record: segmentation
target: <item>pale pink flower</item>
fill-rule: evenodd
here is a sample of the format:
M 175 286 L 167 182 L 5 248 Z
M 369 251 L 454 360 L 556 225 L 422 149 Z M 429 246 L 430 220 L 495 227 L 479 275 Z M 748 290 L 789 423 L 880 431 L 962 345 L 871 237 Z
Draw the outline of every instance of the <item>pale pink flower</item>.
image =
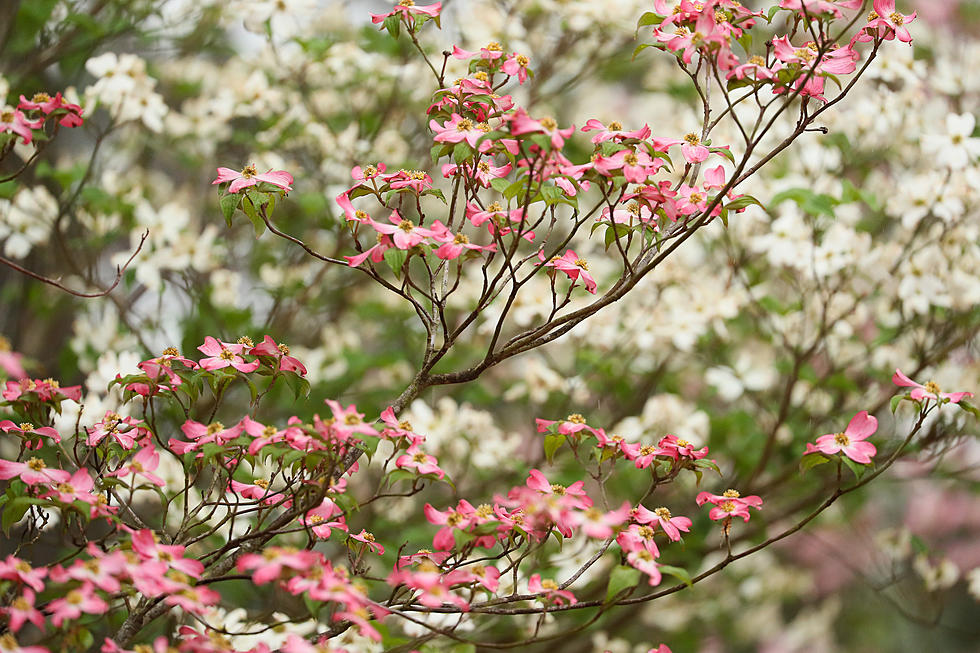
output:
M 246 363 L 242 355 L 247 345 L 242 343 L 227 343 L 216 339 L 210 336 L 206 336 L 204 344 L 197 348 L 208 357 L 200 361 L 201 368 L 212 371 L 230 366 L 243 373 L 249 373 L 255 371 L 260 365 L 259 361 L 254 361 L 250 363 Z
M 52 622 L 56 627 L 60 627 L 64 621 L 78 619 L 83 613 L 90 614 L 105 614 L 109 607 L 107 603 L 94 593 L 94 588 L 91 584 L 83 583 L 81 587 L 69 591 L 64 597 L 55 599 L 46 606 L 52 617 Z
M 656 561 L 654 554 L 646 549 L 638 549 L 629 552 L 627 555 L 627 562 L 632 566 L 649 576 L 649 585 L 654 586 L 659 585 L 662 580 L 662 575 L 659 569 L 659 565 Z
M 973 393 L 964 391 L 952 393 L 942 392 L 939 386 L 933 381 L 929 381 L 924 385 L 913 381 L 902 373 L 898 368 L 892 378 L 893 383 L 899 386 L 915 388 L 908 394 L 912 399 L 917 400 L 927 399 L 944 403 L 948 401 L 951 403 L 958 403 L 965 397 L 973 397 Z
M 692 523 L 691 519 L 681 516 L 673 516 L 668 508 L 664 507 L 660 507 L 652 511 L 647 509 L 640 504 L 634 510 L 632 516 L 635 521 L 641 524 L 659 524 L 669 539 L 676 542 L 681 540 L 680 531 L 689 532 Z
M 34 121 L 29 121 L 21 110 L 3 106 L 0 110 L 0 133 L 11 132 L 22 137 L 22 144 L 30 144 L 33 138 L 33 134 L 32 129 L 38 129 L 44 124 L 44 118 L 39 118 Z
M 878 423 L 876 418 L 869 415 L 867 411 L 861 411 L 854 416 L 844 431 L 838 433 L 822 435 L 816 439 L 816 445 L 812 448 L 808 445 L 807 452 L 816 451 L 831 455 L 843 452 L 849 458 L 861 464 L 870 464 L 872 456 L 876 455 L 876 447 L 865 440 L 876 431 Z
M 570 279 L 574 282 L 581 278 L 585 285 L 585 289 L 592 294 L 596 294 L 597 284 L 593 276 L 590 274 L 588 264 L 585 260 L 580 258 L 574 251 L 569 249 L 563 256 L 555 256 L 546 262 L 544 256 L 543 251 L 539 250 L 538 255 L 539 259 L 543 262 L 545 267 L 552 267 L 566 273 Z
M 228 189 L 228 193 L 237 193 L 246 188 L 254 186 L 260 182 L 265 182 L 278 187 L 288 192 L 292 190 L 291 184 L 295 181 L 291 174 L 283 170 L 276 171 L 270 170 L 265 173 L 258 173 L 255 166 L 250 164 L 239 172 L 228 168 L 222 167 L 217 168 L 218 175 L 216 179 L 212 181 L 212 185 L 229 182 L 231 183 Z
M 22 595 L 13 599 L 10 603 L 10 607 L 0 609 L 0 614 L 6 615 L 9 620 L 9 627 L 12 632 L 18 632 L 24 623 L 29 621 L 42 631 L 44 630 L 45 620 L 41 612 L 34 607 L 36 595 L 31 589 L 25 588 Z
M 741 497 L 738 491 L 729 488 L 721 495 L 716 495 L 706 492 L 699 493 L 696 498 L 696 503 L 700 506 L 707 502 L 716 506 L 709 511 L 709 518 L 716 521 L 734 516 L 742 517 L 746 522 L 750 519 L 749 506 L 760 510 L 762 503 L 761 498 L 755 495 Z
M 45 467 L 46 463 L 41 458 L 32 457 L 25 463 L 16 462 L 0 459 L 0 480 L 6 480 L 17 477 L 28 486 L 42 483 L 53 484 L 68 482 L 71 477 L 70 473 L 64 470 Z
M 43 578 L 48 575 L 48 569 L 44 567 L 34 568 L 26 561 L 9 554 L 4 560 L 0 561 L 0 580 L 9 580 L 27 585 L 37 592 L 41 592 L 44 588 Z
M 562 603 L 573 604 L 577 603 L 577 600 L 571 591 L 559 589 L 561 588 L 554 580 L 548 579 L 542 579 L 540 574 L 533 574 L 528 581 L 528 592 L 532 594 L 538 594 L 543 602 L 548 603 L 553 603 L 557 605 Z
M 265 335 L 263 341 L 247 352 L 249 355 L 258 356 L 269 356 L 275 358 L 278 362 L 278 369 L 281 371 L 292 371 L 302 376 L 307 375 L 307 368 L 297 359 L 289 355 L 289 347 L 283 343 L 277 344 L 270 335 Z
M 413 443 L 406 451 L 406 453 L 398 457 L 395 461 L 396 467 L 403 469 L 415 469 L 419 475 L 434 474 L 440 479 L 444 478 L 445 473 L 439 466 L 436 458 L 423 452 L 417 443 Z

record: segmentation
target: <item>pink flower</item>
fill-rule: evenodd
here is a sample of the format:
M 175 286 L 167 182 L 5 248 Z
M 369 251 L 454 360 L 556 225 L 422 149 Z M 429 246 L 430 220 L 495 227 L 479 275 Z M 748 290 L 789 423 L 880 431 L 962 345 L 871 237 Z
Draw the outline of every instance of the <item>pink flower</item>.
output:
M 425 190 L 432 187 L 432 180 L 429 174 L 421 170 L 410 170 L 402 169 L 395 173 L 382 176 L 382 181 L 388 184 L 391 190 L 396 190 L 407 188 L 412 189 L 415 193 L 420 194 Z
M 656 561 L 653 553 L 646 549 L 638 549 L 629 552 L 627 555 L 627 562 L 632 566 L 649 576 L 649 585 L 654 586 L 659 585 L 662 580 L 662 575 L 659 569 L 659 565 Z
M 304 526 L 309 527 L 316 536 L 322 539 L 328 539 L 334 527 L 347 533 L 348 528 L 345 522 L 342 509 L 329 498 L 324 498 L 319 506 L 308 511 L 299 520 Z M 339 514 L 339 519 L 331 520 L 331 518 Z
M 44 617 L 41 612 L 34 607 L 36 594 L 30 589 L 25 588 L 23 594 L 12 601 L 9 608 L 4 608 L 0 609 L 0 613 L 4 614 L 8 617 L 10 630 L 16 633 L 26 621 L 31 621 L 39 630 L 44 630 Z
M 32 129 L 39 129 L 43 124 L 45 119 L 41 118 L 34 121 L 28 120 L 22 111 L 8 107 L 0 109 L 0 133 L 12 132 L 17 135 L 21 136 L 23 144 L 30 144 L 33 138 L 33 134 Z
M 254 164 L 249 164 L 239 172 L 228 168 L 222 167 L 217 168 L 218 175 L 216 179 L 212 181 L 212 185 L 221 183 L 232 182 L 228 189 L 228 193 L 236 193 L 245 188 L 254 186 L 259 182 L 265 182 L 278 187 L 288 192 L 292 190 L 291 184 L 294 180 L 291 174 L 285 171 L 276 171 L 270 170 L 259 175 Z
M 130 417 L 125 417 L 107 410 L 102 420 L 94 424 L 92 428 L 87 429 L 88 435 L 86 442 L 89 446 L 95 446 L 108 436 L 114 440 L 125 449 L 130 450 L 135 446 L 136 438 L 143 438 L 149 433 L 141 426 L 141 422 Z
M 973 397 L 973 393 L 964 391 L 961 392 L 949 393 L 942 392 L 939 386 L 933 381 L 929 381 L 923 385 L 911 380 L 897 368 L 892 378 L 892 382 L 899 386 L 916 388 L 909 393 L 910 398 L 918 401 L 923 399 L 927 399 L 943 403 L 947 401 L 951 403 L 958 403 L 965 397 Z
M 349 535 L 349 538 L 364 543 L 366 546 L 379 555 L 384 554 L 384 548 L 381 544 L 377 543 L 374 535 L 366 530 L 362 529 L 361 533 Z
M 578 601 L 573 594 L 567 590 L 562 590 L 556 582 L 550 579 L 546 579 L 542 580 L 540 574 L 533 574 L 528 582 L 528 593 L 541 595 L 542 600 L 546 603 L 562 604 L 563 603 L 574 604 Z
M 606 539 L 612 536 L 616 530 L 624 524 L 628 519 L 631 511 L 631 507 L 628 502 L 624 502 L 620 508 L 604 513 L 599 509 L 592 507 L 576 514 L 575 524 L 587 536 L 598 539 Z
M 535 420 L 538 433 L 547 433 L 555 423 L 559 424 L 557 431 L 559 434 L 570 435 L 586 430 L 592 434 L 596 434 L 596 430 L 586 424 L 586 419 L 581 415 L 576 413 L 570 415 L 563 421 L 548 420 L 537 418 Z
M 436 458 L 423 452 L 417 443 L 413 443 L 406 451 L 406 453 L 398 457 L 395 461 L 396 467 L 404 469 L 415 469 L 419 475 L 434 474 L 440 479 L 444 478 L 445 473 L 439 466 Z
M 0 562 L 0 580 L 10 580 L 27 585 L 37 592 L 41 592 L 44 588 L 43 578 L 47 575 L 48 569 L 44 567 L 34 568 L 26 561 L 18 558 L 12 555 L 8 555 L 6 559 Z
M 55 599 L 48 604 L 47 609 L 52 616 L 52 622 L 56 627 L 60 627 L 64 621 L 78 619 L 82 613 L 91 614 L 104 614 L 108 611 L 109 605 L 94 593 L 94 588 L 91 584 L 85 583 L 80 587 L 70 591 L 62 598 Z
M 323 564 L 322 554 L 317 552 L 297 549 L 290 547 L 271 547 L 264 550 L 262 554 L 252 553 L 242 555 L 239 559 L 237 565 L 238 570 L 242 572 L 254 570 L 252 578 L 253 582 L 260 585 L 280 578 L 284 569 L 288 569 L 299 572 L 303 572 Z
M 81 106 L 64 101 L 59 91 L 54 98 L 43 92 L 34 95 L 31 100 L 27 100 L 23 95 L 20 96 L 19 109 L 32 110 L 39 110 L 46 116 L 55 111 L 62 109 L 67 112 L 59 121 L 60 125 L 68 128 L 79 126 L 83 123 Z
M 671 147 L 677 145 L 681 145 L 682 154 L 687 162 L 693 164 L 702 162 L 706 160 L 710 154 L 710 150 L 705 146 L 701 144 L 700 137 L 696 134 L 692 132 L 685 135 L 683 139 L 661 138 L 656 138 L 652 139 L 654 150 L 665 152 Z
M 132 547 L 134 552 L 138 554 L 142 562 L 161 561 L 165 566 L 183 573 L 194 578 L 200 578 L 204 571 L 204 565 L 197 560 L 183 557 L 186 547 L 179 545 L 164 545 L 158 543 L 156 535 L 146 528 L 132 533 Z
M 160 455 L 157 451 L 154 446 L 150 445 L 140 449 L 130 461 L 119 469 L 113 472 L 107 472 L 105 475 L 119 477 L 140 475 L 153 484 L 163 488 L 166 484 L 165 481 L 152 472 L 159 468 L 160 460 Z
M 434 235 L 432 230 L 415 225 L 412 221 L 402 218 L 397 210 L 393 210 L 389 218 L 390 224 L 379 223 L 369 217 L 364 221 L 381 234 L 388 235 L 398 249 L 407 250 L 419 244 L 425 239 Z
M 269 335 L 265 335 L 262 343 L 248 351 L 248 355 L 261 356 L 270 356 L 278 359 L 278 369 L 281 371 L 292 371 L 302 376 L 307 375 L 307 370 L 303 364 L 297 359 L 289 355 L 289 347 L 283 343 L 277 344 Z
M 808 445 L 807 452 L 818 451 L 830 455 L 842 452 L 848 457 L 856 462 L 863 464 L 870 464 L 872 456 L 876 455 L 876 448 L 873 444 L 864 441 L 877 430 L 877 419 L 869 415 L 867 411 L 861 411 L 853 417 L 844 432 L 822 435 L 816 439 L 816 446 L 812 448 Z
M 584 489 L 584 482 L 580 480 L 567 487 L 557 484 L 552 484 L 538 469 L 532 469 L 526 482 L 526 487 L 546 495 L 555 495 L 562 498 L 563 503 L 570 507 L 581 509 L 586 509 L 592 506 L 593 502 Z
M 559 129 L 556 121 L 550 117 L 545 117 L 538 120 L 531 119 L 523 108 L 519 108 L 513 113 L 509 114 L 506 119 L 510 122 L 510 133 L 515 136 L 530 133 L 541 133 L 550 137 L 552 148 L 561 149 L 564 145 L 565 140 L 573 134 L 575 130 L 574 125 L 564 129 Z
M 716 506 L 709 511 L 709 518 L 716 521 L 734 516 L 742 517 L 746 522 L 750 519 L 749 506 L 760 510 L 762 503 L 761 498 L 755 495 L 741 497 L 738 491 L 730 488 L 721 495 L 716 495 L 706 492 L 699 493 L 696 498 L 696 503 L 700 506 L 707 502 Z
M 40 401 L 55 401 L 60 402 L 66 398 L 80 403 L 81 395 L 80 385 L 63 387 L 54 379 L 48 378 L 43 380 L 24 378 L 18 381 L 7 381 L 2 396 L 6 401 L 13 401 L 20 400 L 23 395 L 33 392 Z
M 647 550 L 654 557 L 660 557 L 660 552 L 654 538 L 656 532 L 654 528 L 645 524 L 629 524 L 627 529 L 620 532 L 617 536 L 617 542 L 624 552 L 631 552 L 643 549 Z
M 431 5 L 419 6 L 415 6 L 414 0 L 398 0 L 393 10 L 386 14 L 371 14 L 373 23 L 383 23 L 386 18 L 397 14 L 403 20 L 411 24 L 414 22 L 414 15 L 420 15 L 435 18 L 439 16 L 442 7 L 442 3 L 438 2 Z
M 655 523 L 659 524 L 669 539 L 676 542 L 681 540 L 680 531 L 689 532 L 692 522 L 689 518 L 681 516 L 673 516 L 668 508 L 664 507 L 660 507 L 651 512 L 641 505 L 638 505 L 633 512 L 633 519 L 640 524 L 646 524 Z
M 519 84 L 523 84 L 528 79 L 530 59 L 526 55 L 515 53 L 507 57 L 500 69 L 508 75 L 518 77 Z
M 45 463 L 41 458 L 31 457 L 27 462 L 21 463 L 0 459 L 0 481 L 18 477 L 28 486 L 42 483 L 49 484 L 67 483 L 72 476 L 66 470 L 47 468 Z
M 40 449 L 42 443 L 40 438 L 36 438 L 37 445 L 31 448 L 32 435 L 44 436 L 52 439 L 55 444 L 61 442 L 60 434 L 52 427 L 35 427 L 33 424 L 25 422 L 18 425 L 9 420 L 0 421 L 0 430 L 6 433 L 14 432 L 20 435 L 18 436 L 27 441 L 26 448 Z
M 472 119 L 463 117 L 454 112 L 449 120 L 441 126 L 434 120 L 430 120 L 429 126 L 436 135 L 433 141 L 447 143 L 457 143 L 465 141 L 473 148 L 477 149 L 477 141 L 489 131 L 490 127 L 485 123 L 475 123 Z M 481 152 L 491 147 L 491 142 L 485 142 L 486 148 L 481 144 Z
M 242 356 L 246 347 L 251 346 L 251 341 L 244 343 L 227 343 L 216 339 L 210 336 L 206 336 L 204 345 L 200 345 L 197 349 L 209 357 L 200 361 L 201 368 L 212 371 L 230 366 L 243 373 L 249 373 L 255 371 L 260 365 L 258 360 L 247 364 Z
M 627 139 L 633 139 L 644 140 L 650 136 L 651 130 L 649 126 L 645 124 L 642 128 L 632 131 L 625 131 L 622 124 L 616 121 L 610 122 L 607 126 L 596 119 L 591 119 L 586 122 L 585 126 L 580 129 L 584 132 L 596 130 L 600 132 L 592 137 L 592 141 L 595 145 L 608 140 L 614 140 L 618 142 Z
M 479 55 L 482 60 L 492 61 L 498 59 L 503 56 L 503 51 L 501 45 L 496 42 L 492 42 L 477 52 L 467 51 L 462 49 L 455 45 L 453 47 L 452 56 L 457 59 L 461 60 L 465 60 L 473 57 Z
M 897 37 L 901 42 L 910 43 L 912 39 L 911 35 L 906 25 L 915 20 L 917 12 L 913 11 L 910 15 L 904 15 L 896 11 L 895 0 L 874 0 L 873 4 L 875 17 L 871 19 L 867 27 L 879 28 L 879 33 L 885 31 L 885 40 L 891 40 Z
M 589 272 L 588 263 L 583 259 L 579 258 L 577 254 L 572 250 L 567 250 L 565 254 L 561 256 L 554 256 L 543 265 L 546 267 L 552 267 L 566 273 L 573 283 L 581 277 L 585 285 L 586 290 L 592 294 L 596 294 L 597 284 L 595 280 Z M 540 260 L 544 262 L 544 258 L 543 251 L 539 250 L 538 255 Z

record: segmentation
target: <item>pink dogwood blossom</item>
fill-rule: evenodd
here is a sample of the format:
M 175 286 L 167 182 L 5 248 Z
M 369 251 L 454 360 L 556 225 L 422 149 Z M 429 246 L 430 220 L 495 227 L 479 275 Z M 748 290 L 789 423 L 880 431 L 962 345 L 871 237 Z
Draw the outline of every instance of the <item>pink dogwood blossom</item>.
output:
M 212 181 L 212 185 L 230 182 L 228 193 L 237 193 L 246 188 L 256 185 L 260 182 L 266 182 L 288 192 L 292 190 L 291 184 L 295 181 L 290 173 L 281 170 L 275 171 L 271 169 L 265 173 L 258 173 L 254 164 L 249 164 L 239 172 L 225 167 L 217 168 L 218 177 Z
M 870 464 L 872 456 L 876 455 L 876 447 L 865 440 L 877 430 L 877 419 L 869 415 L 867 411 L 861 411 L 854 416 L 844 431 L 836 433 L 823 435 L 817 438 L 815 447 L 807 446 L 807 452 L 818 451 L 830 455 L 842 453 L 856 462 L 863 464 Z

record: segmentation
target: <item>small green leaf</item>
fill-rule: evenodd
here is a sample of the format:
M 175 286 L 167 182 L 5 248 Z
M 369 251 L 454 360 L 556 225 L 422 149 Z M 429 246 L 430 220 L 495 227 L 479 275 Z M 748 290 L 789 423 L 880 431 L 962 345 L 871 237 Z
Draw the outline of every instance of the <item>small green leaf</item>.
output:
M 398 39 L 400 34 L 401 22 L 399 14 L 394 14 L 387 17 L 384 21 L 383 26 L 394 39 Z
M 253 202 L 250 197 L 244 197 L 241 205 L 244 212 L 253 224 L 256 240 L 260 237 L 265 230 L 265 226 L 264 222 L 257 212 Z
M 689 587 L 692 585 L 691 577 L 688 571 L 682 568 L 669 565 L 660 565 L 658 568 L 660 572 L 674 577 L 684 583 Z
M 608 604 L 616 600 L 633 588 L 637 586 L 641 578 L 642 574 L 639 570 L 633 567 L 624 565 L 620 565 L 615 568 L 611 572 L 607 586 L 605 601 Z
M 544 451 L 549 464 L 553 463 L 554 455 L 556 452 L 566 440 L 566 436 L 562 434 L 547 434 L 544 439 Z
M 765 209 L 762 203 L 756 198 L 750 195 L 743 195 L 736 198 L 729 203 L 725 204 L 725 208 L 731 210 L 741 209 L 750 205 L 757 205 Z
M 237 194 L 231 194 L 229 193 L 220 198 L 220 208 L 228 226 L 232 226 L 232 217 L 239 204 L 241 197 Z
M 818 453 L 812 453 L 804 456 L 799 464 L 799 468 L 801 475 L 806 473 L 809 470 L 816 466 L 829 462 L 831 460 L 822 454 Z
M 383 253 L 385 261 L 395 274 L 400 279 L 401 273 L 408 256 L 407 250 L 404 250 L 396 248 L 390 248 Z
M 511 181 L 505 178 L 500 177 L 491 179 L 490 183 L 492 188 L 500 193 L 504 193 L 511 184 Z
M 860 479 L 867 467 L 852 460 L 845 455 L 839 454 L 842 461 L 852 472 L 858 480 Z

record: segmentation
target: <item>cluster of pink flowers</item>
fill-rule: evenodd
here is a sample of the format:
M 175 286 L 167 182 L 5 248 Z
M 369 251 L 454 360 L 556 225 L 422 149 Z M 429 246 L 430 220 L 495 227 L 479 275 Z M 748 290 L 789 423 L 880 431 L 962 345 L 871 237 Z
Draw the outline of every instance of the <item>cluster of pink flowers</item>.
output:
M 765 56 L 751 55 L 743 62 L 730 47 L 763 16 L 762 11 L 752 12 L 734 0 L 682 1 L 673 12 L 663 0 L 657 0 L 655 10 L 662 20 L 653 26 L 653 40 L 660 46 L 674 53 L 686 64 L 690 64 L 695 54 L 711 58 L 729 79 L 743 80 L 747 83 L 772 85 L 776 92 L 796 91 L 802 96 L 824 101 L 824 81 L 829 76 L 854 73 L 860 54 L 855 48 L 858 43 L 886 41 L 896 39 L 907 43 L 912 40 L 906 25 L 915 19 L 915 13 L 904 15 L 896 11 L 894 0 L 874 0 L 874 9 L 864 25 L 847 45 L 840 46 L 830 41 L 792 44 L 788 36 L 773 38 L 771 50 Z M 863 6 L 861 0 L 780 0 L 779 8 L 792 11 L 808 20 L 823 17 L 842 18 L 842 9 L 856 10 Z
M 46 93 L 36 93 L 29 101 L 23 94 L 16 108 L 5 107 L 0 109 L 0 134 L 9 132 L 21 137 L 23 144 L 30 144 L 34 137 L 33 130 L 41 129 L 49 117 L 57 119 L 59 125 L 70 128 L 83 125 L 82 110 L 79 105 L 66 102 L 59 91 L 53 98 Z

